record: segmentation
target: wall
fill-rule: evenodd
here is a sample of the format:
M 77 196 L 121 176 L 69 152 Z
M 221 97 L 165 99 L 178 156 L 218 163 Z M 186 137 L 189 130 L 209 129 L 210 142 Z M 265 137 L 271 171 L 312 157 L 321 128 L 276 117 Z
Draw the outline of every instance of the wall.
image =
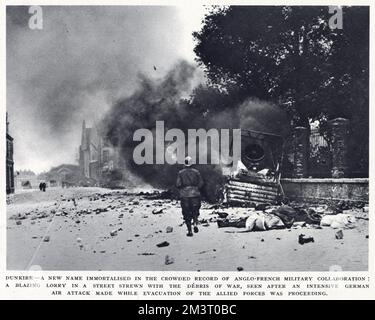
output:
M 285 196 L 291 200 L 303 200 L 311 202 L 328 201 L 335 201 L 344 200 L 369 202 L 369 179 L 365 178 L 358 178 L 350 179 L 346 178 L 336 179 L 328 178 L 326 179 L 282 179 L 281 183 L 285 192 Z

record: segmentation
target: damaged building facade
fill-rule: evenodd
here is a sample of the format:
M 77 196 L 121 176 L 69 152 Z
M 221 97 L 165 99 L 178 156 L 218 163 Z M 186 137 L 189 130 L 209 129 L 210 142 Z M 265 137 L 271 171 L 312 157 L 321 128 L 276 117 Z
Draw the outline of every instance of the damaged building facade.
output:
M 79 167 L 83 176 L 86 179 L 80 185 L 101 186 L 111 186 L 112 183 L 120 187 L 122 178 L 122 173 L 124 169 L 124 164 L 120 155 L 120 151 L 118 148 L 114 147 L 105 139 L 100 134 L 100 130 L 95 126 L 91 127 L 87 127 L 85 121 L 83 121 L 82 126 L 81 143 L 79 147 Z

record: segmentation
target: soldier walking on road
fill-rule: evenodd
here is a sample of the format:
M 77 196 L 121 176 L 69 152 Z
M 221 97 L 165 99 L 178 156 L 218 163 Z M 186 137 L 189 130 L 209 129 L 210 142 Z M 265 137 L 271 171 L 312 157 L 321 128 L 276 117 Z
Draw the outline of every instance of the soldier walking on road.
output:
M 176 184 L 180 191 L 180 200 L 182 211 L 183 217 L 187 227 L 187 236 L 193 236 L 192 229 L 192 222 L 194 226 L 194 232 L 197 233 L 198 231 L 198 220 L 199 212 L 201 205 L 201 197 L 200 190 L 204 183 L 200 173 L 197 169 L 191 168 L 192 160 L 189 156 L 185 158 L 185 168 L 179 171 Z

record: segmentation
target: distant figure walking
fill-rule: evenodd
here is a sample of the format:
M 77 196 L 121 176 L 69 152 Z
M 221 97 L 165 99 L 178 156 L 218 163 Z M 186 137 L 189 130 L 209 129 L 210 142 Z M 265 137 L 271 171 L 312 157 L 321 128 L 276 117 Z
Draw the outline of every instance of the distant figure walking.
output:
M 198 220 L 199 212 L 201 205 L 201 197 L 200 190 L 204 183 L 200 173 L 197 169 L 191 168 L 192 160 L 189 156 L 185 158 L 185 168 L 179 171 L 176 184 L 180 191 L 180 200 L 182 211 L 183 217 L 187 227 L 187 236 L 193 236 L 192 229 L 192 221 L 194 225 L 194 232 L 197 233 L 198 231 Z
M 45 192 L 46 190 L 46 183 L 45 182 L 41 182 L 39 185 L 39 187 L 40 191 L 41 191 Z

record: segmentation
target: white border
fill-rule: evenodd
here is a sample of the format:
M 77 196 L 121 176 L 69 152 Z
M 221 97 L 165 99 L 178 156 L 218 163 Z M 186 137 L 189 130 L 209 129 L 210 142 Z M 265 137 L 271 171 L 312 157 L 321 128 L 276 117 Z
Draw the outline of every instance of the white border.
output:
M 374 82 L 373 74 L 374 58 L 372 37 L 374 33 L 374 13 L 372 2 L 368 1 L 286 1 L 270 0 L 258 1 L 205 1 L 191 0 L 186 4 L 173 0 L 156 1 L 146 0 L 111 1 L 99 0 L 84 0 L 78 1 L 66 0 L 62 1 L 52 0 L 26 1 L 6 0 L 1 3 L 0 19 L 1 27 L 0 46 L 1 58 L 1 78 L 0 95 L 1 99 L 0 136 L 5 137 L 6 81 L 6 54 L 5 9 L 6 5 L 100 5 L 171 5 L 186 6 L 186 10 L 191 10 L 191 5 L 208 4 L 219 4 L 266 5 L 283 5 L 287 4 L 294 5 L 366 5 L 370 6 L 370 132 L 370 216 L 374 210 L 375 191 L 374 180 L 374 169 L 375 153 L 372 143 L 375 134 L 374 121 L 374 113 L 372 109 L 374 102 L 373 88 Z M 250 272 L 245 274 L 251 275 L 310 276 L 362 276 L 370 277 L 370 290 L 360 289 L 346 289 L 332 294 L 327 299 L 375 299 L 375 282 L 374 267 L 375 257 L 374 246 L 372 242 L 374 230 L 374 220 L 371 216 L 369 228 L 370 239 L 369 244 L 369 272 L 344 272 L 340 273 L 316 272 Z M 0 298 L 5 299 L 60 299 L 51 296 L 45 291 L 41 290 L 25 289 L 20 293 L 19 291 L 5 290 L 5 275 L 11 273 L 6 271 L 6 207 L 5 184 L 5 165 L 0 165 L 1 185 L 0 199 L 1 203 L 0 234 Z M 52 272 L 46 271 L 42 274 L 65 275 L 110 275 L 114 276 L 127 275 L 151 275 L 160 276 L 165 275 L 166 271 L 150 272 L 118 271 L 98 272 L 71 271 L 67 272 L 57 271 Z M 239 275 L 234 272 L 199 272 L 200 276 L 213 274 L 219 277 L 229 275 Z M 197 272 L 168 272 L 168 275 L 197 275 Z M 5 139 L 0 139 L 0 147 L 3 151 L 3 164 L 5 161 Z M 223 297 L 222 300 L 241 299 L 239 295 L 238 297 Z M 29 275 L 30 272 L 10 272 L 18 275 Z M 104 299 L 101 297 L 92 297 L 88 299 Z M 168 300 L 174 300 L 176 297 L 167 297 Z M 176 299 L 189 299 L 181 296 Z M 285 296 L 280 299 L 292 299 Z M 200 299 L 195 296 L 190 299 Z M 76 299 L 74 296 L 66 299 Z M 315 299 L 325 299 L 323 296 Z M 211 300 L 215 297 L 206 297 Z M 298 299 L 307 299 L 300 296 Z M 86 299 L 84 296 L 78 299 Z M 254 297 L 251 299 L 263 299 Z

